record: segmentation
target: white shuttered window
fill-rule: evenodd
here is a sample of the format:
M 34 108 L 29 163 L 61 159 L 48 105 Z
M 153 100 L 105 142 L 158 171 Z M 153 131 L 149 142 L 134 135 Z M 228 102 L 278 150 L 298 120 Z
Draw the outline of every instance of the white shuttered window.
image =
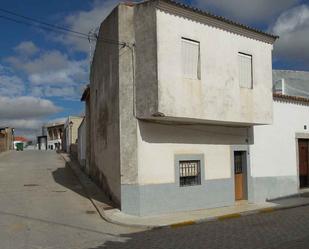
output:
M 182 39 L 182 64 L 183 76 L 186 78 L 195 79 L 199 79 L 199 69 L 200 65 L 199 59 L 200 61 L 199 50 L 199 46 L 200 46 L 199 42 L 197 42 L 183 38 Z
M 250 55 L 245 54 L 241 53 L 238 53 L 239 65 L 239 73 L 240 87 L 252 89 L 250 88 L 253 88 L 252 69 L 252 56 Z

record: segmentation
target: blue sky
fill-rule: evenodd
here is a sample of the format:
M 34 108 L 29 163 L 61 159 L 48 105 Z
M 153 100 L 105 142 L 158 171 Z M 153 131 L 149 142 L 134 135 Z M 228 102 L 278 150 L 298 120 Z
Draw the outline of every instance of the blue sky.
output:
M 78 38 L 64 34 L 49 32 L 5 20 L 0 17 L 0 28 L 2 32 L 0 42 L 1 51 L 0 64 L 0 126 L 14 126 L 18 133 L 31 137 L 35 136 L 40 126 L 44 123 L 71 115 L 78 115 L 83 113 L 83 104 L 79 99 L 84 86 L 88 81 L 90 45 L 94 47 L 94 43 L 90 44 L 87 40 Z M 183 0 L 182 2 L 201 8 L 262 30 L 280 35 L 280 40 L 276 43 L 273 55 L 273 68 L 281 69 L 309 70 L 309 0 L 296 0 Z M 48 1 L 36 0 L 1 0 L 1 8 L 15 12 L 57 25 L 63 26 L 86 33 L 97 28 L 100 23 L 118 2 L 118 0 L 52 0 Z M 0 16 L 15 17 L 0 11 Z

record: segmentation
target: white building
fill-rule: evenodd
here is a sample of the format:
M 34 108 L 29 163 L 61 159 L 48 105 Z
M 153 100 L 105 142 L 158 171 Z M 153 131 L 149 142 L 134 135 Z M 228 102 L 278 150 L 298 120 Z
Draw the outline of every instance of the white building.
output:
M 152 0 L 131 5 L 119 4 L 102 23 L 91 69 L 90 86 L 86 99 L 87 140 L 87 163 L 89 163 L 89 174 L 100 183 L 102 187 L 123 212 L 136 215 L 143 215 L 233 205 L 236 200 L 261 201 L 262 197 L 255 194 L 256 189 L 251 180 L 250 156 L 250 145 L 254 143 L 253 127 L 272 124 L 273 119 L 272 72 L 272 54 L 273 44 L 277 37 L 202 11 L 168 0 Z M 100 42 L 100 37 L 114 42 Z
M 50 150 L 61 150 L 62 148 L 62 142 L 64 130 L 64 123 L 62 122 L 56 122 L 58 123 L 53 123 L 45 125 L 46 132 L 47 136 L 47 148 Z
M 303 188 L 309 188 L 309 164 L 308 160 L 309 142 L 309 98 L 288 95 L 274 94 L 274 104 L 273 108 L 274 117 L 272 125 L 254 127 L 254 144 L 250 146 L 250 161 L 251 169 L 250 188 L 252 188 L 254 199 L 262 201 L 266 199 L 271 199 L 296 194 Z M 306 84 L 309 88 L 309 73 L 307 73 L 307 79 L 303 77 L 306 72 L 291 72 L 293 75 L 293 95 L 297 95 L 295 89 L 302 89 Z M 286 82 L 291 83 L 287 78 Z M 284 74 L 289 74 L 289 71 Z

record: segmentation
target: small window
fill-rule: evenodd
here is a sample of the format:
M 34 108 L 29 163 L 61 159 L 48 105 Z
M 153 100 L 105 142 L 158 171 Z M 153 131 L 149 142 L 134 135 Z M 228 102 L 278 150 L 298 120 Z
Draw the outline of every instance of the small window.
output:
M 253 88 L 252 69 L 252 56 L 247 54 L 242 53 L 238 53 L 239 65 L 239 81 L 240 87 L 252 89 Z
M 179 161 L 179 165 L 180 187 L 190 186 L 197 185 L 201 185 L 201 175 L 200 164 L 200 160 L 192 160 L 188 161 Z
M 183 75 L 185 78 L 194 79 L 199 79 L 200 63 L 200 57 L 199 53 L 200 47 L 200 43 L 198 42 L 183 38 L 182 39 L 182 65 Z

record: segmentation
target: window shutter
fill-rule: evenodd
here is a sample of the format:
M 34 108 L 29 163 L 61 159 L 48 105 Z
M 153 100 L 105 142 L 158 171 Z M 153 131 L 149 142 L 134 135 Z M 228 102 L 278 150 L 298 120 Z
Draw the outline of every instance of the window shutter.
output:
M 198 79 L 199 73 L 199 44 L 200 43 L 185 39 L 182 39 L 182 64 L 183 74 L 185 78 L 196 79 Z
M 247 88 L 252 88 L 252 57 L 253 56 L 240 53 L 238 54 L 239 60 L 239 73 L 240 87 Z

